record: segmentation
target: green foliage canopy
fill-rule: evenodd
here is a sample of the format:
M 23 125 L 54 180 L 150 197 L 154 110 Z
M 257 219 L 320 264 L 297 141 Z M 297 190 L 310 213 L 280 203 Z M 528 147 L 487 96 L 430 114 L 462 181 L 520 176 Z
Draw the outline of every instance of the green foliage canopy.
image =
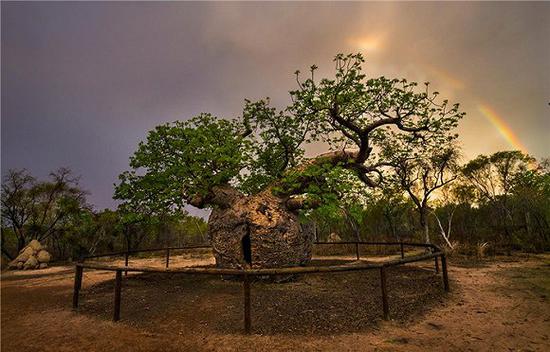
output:
M 126 171 L 119 176 L 121 181 L 115 191 L 115 198 L 129 200 L 126 206 L 139 213 L 158 214 L 173 208 L 180 208 L 196 194 L 206 195 L 213 186 L 232 182 L 246 164 L 249 151 L 249 143 L 238 136 L 241 126 L 235 121 L 218 119 L 209 114 L 202 114 L 188 121 L 178 121 L 158 126 L 148 134 L 147 141 L 140 143 L 138 149 L 130 160 L 131 171 Z
M 528 174 L 532 174 L 536 171 L 531 166 L 536 162 L 533 158 L 519 151 L 500 151 L 488 156 L 484 155 L 480 155 L 466 164 L 461 171 L 475 191 L 479 202 L 494 201 L 501 196 L 506 197 L 521 178 Z
M 246 100 L 241 117 L 234 119 L 220 119 L 208 114 L 202 114 L 188 121 L 179 121 L 159 126 L 149 133 L 146 142 L 141 143 L 130 161 L 131 170 L 120 174 L 120 184 L 116 187 L 115 198 L 124 200 L 123 206 L 134 211 L 153 213 L 176 211 L 200 197 L 200 206 L 216 206 L 214 194 L 224 187 L 236 188 L 246 194 L 253 194 L 268 189 L 288 197 L 304 194 L 314 198 L 339 198 L 337 188 L 331 179 L 337 174 L 347 179 L 351 176 L 369 186 L 378 185 L 371 175 L 382 175 L 380 168 L 385 165 L 382 151 L 396 145 L 404 152 L 413 143 L 449 141 L 454 138 L 450 133 L 462 116 L 457 104 L 449 106 L 448 101 L 437 102 L 437 92 L 429 93 L 428 83 L 419 91 L 416 83 L 383 77 L 368 79 L 362 71 L 364 60 L 361 54 L 339 55 L 335 57 L 335 78 L 315 80 L 316 65 L 310 68 L 310 77 L 302 81 L 298 70 L 296 74 L 298 89 L 290 92 L 292 103 L 281 111 L 271 107 L 269 98 L 254 102 Z M 333 151 L 321 156 L 323 162 L 312 162 L 303 167 L 304 159 L 303 144 L 319 141 L 327 143 Z

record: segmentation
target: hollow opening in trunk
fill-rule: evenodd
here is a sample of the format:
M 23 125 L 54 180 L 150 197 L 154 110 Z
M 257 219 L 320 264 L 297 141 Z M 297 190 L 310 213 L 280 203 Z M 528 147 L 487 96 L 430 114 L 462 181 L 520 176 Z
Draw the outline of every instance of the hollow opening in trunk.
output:
M 243 257 L 245 262 L 250 265 L 252 264 L 252 254 L 251 245 L 250 234 L 245 234 L 247 235 L 243 236 L 241 241 Z

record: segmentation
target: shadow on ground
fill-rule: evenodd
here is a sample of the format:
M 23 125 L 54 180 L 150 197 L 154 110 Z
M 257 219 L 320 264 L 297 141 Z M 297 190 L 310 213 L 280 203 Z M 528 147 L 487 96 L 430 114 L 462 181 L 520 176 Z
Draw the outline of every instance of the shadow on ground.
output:
M 301 275 L 286 283 L 270 283 L 256 280 L 251 286 L 252 314 L 252 332 L 258 334 L 336 334 L 374 330 L 381 321 L 382 309 L 379 270 L 370 270 L 361 272 L 354 272 Z M 236 280 L 223 279 L 217 276 L 206 276 L 175 274 L 135 274 L 124 277 L 120 323 L 142 328 L 154 333 L 201 331 L 214 331 L 220 333 L 241 333 L 243 329 L 243 292 L 242 283 Z M 445 297 L 440 276 L 434 274 L 433 270 L 427 270 L 412 266 L 401 266 L 387 269 L 390 312 L 391 318 L 399 322 L 406 322 L 443 303 Z M 109 320 L 113 317 L 113 279 L 90 286 L 84 285 L 81 294 L 80 313 Z

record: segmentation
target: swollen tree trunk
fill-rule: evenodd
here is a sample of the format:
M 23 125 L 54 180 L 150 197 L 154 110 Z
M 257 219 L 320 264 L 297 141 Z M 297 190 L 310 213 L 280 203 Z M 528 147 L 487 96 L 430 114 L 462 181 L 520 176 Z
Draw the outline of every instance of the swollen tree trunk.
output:
M 205 195 L 198 194 L 188 199 L 189 203 L 197 207 L 214 206 L 208 222 L 208 233 L 216 261 L 217 266 L 233 268 L 254 267 L 262 268 L 306 265 L 311 259 L 314 236 L 314 227 L 310 225 L 306 226 L 300 224 L 297 211 L 305 205 L 300 190 L 304 190 L 306 185 L 317 181 L 316 176 L 301 174 L 305 170 L 310 166 L 332 164 L 347 167 L 358 167 L 348 160 L 356 157 L 357 152 L 343 151 L 335 151 L 323 154 L 307 161 L 287 172 L 292 172 L 300 175 L 296 180 L 304 187 L 297 187 L 292 194 L 277 196 L 272 193 L 272 186 L 257 194 L 246 196 L 227 184 L 215 186 Z
M 314 237 L 313 227 L 301 225 L 292 203 L 286 198 L 274 196 L 269 189 L 253 196 L 246 196 L 228 186 L 222 189 L 214 190 L 218 205 L 213 210 L 208 221 L 208 233 L 218 267 L 230 268 L 259 267 L 266 268 L 305 265 L 311 260 Z
M 200 208 L 207 206 L 214 206 L 208 222 L 208 233 L 216 261 L 217 266 L 234 268 L 253 267 L 277 267 L 305 265 L 311 260 L 314 237 L 314 226 L 304 226 L 300 224 L 297 210 L 304 206 L 304 200 L 299 197 L 301 186 L 291 194 L 276 196 L 272 193 L 272 186 L 259 193 L 249 196 L 244 195 L 228 184 L 215 186 L 205 195 L 198 194 L 187 200 L 190 204 Z M 299 174 L 310 166 L 332 164 L 349 164 L 349 160 L 356 156 L 357 152 L 336 151 L 323 154 L 307 161 L 287 172 L 293 172 Z M 302 174 L 297 180 L 304 186 L 316 181 L 315 177 Z

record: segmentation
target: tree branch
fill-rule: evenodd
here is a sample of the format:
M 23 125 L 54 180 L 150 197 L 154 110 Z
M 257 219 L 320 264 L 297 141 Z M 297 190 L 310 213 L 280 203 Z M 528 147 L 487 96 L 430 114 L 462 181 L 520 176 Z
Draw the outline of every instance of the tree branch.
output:
M 201 209 L 212 205 L 218 206 L 222 208 L 230 207 L 233 203 L 244 196 L 243 194 L 233 187 L 227 184 L 215 186 L 211 189 L 207 195 L 203 195 L 197 194 L 191 197 L 187 200 L 189 204 Z

